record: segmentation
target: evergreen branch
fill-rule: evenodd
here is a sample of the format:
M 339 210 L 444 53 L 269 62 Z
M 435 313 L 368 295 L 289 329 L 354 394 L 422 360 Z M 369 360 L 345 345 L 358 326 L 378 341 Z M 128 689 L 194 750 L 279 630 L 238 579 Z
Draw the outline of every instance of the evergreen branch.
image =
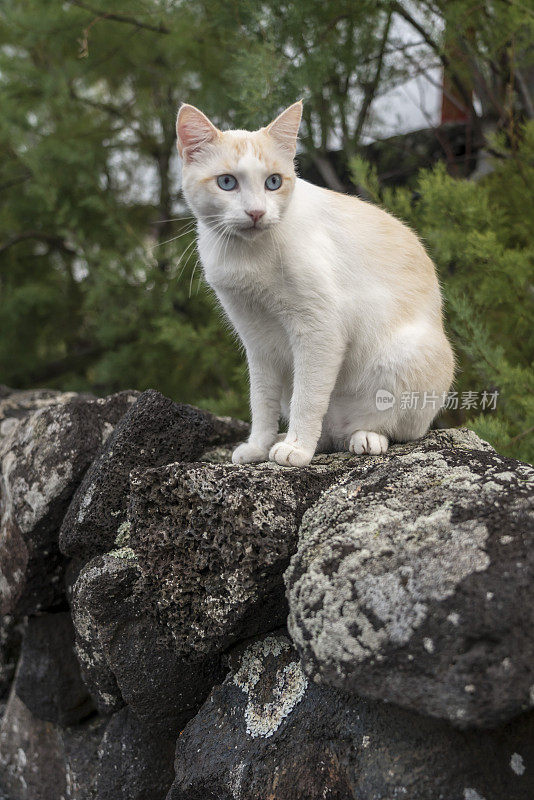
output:
M 400 2 L 394 1 L 392 5 L 393 10 L 403 18 L 420 34 L 431 49 L 437 54 L 443 66 L 448 72 L 454 84 L 458 90 L 465 104 L 465 108 L 469 111 L 473 119 L 477 119 L 477 115 L 469 92 L 452 66 L 452 62 L 436 41 L 432 38 L 421 24 L 404 8 Z
M 18 177 L 0 184 L 0 191 L 3 191 L 12 187 L 20 184 L 25 182 L 33 177 L 30 171 L 26 175 Z
M 509 443 L 512 442 L 518 441 L 519 439 L 523 438 L 528 435 L 534 431 L 534 426 L 529 427 L 529 428 L 514 436 L 509 439 Z
M 20 372 L 18 376 L 14 373 L 11 378 L 13 384 L 31 386 L 46 383 L 67 373 L 73 371 L 79 372 L 84 363 L 92 361 L 97 358 L 106 354 L 109 350 L 108 345 L 91 345 L 74 350 L 63 357 L 24 372 Z M 115 349 L 126 344 L 130 344 L 136 341 L 137 337 L 129 336 L 117 340 L 114 344 Z
M 328 156 L 312 150 L 310 154 L 311 159 L 328 187 L 334 191 L 345 193 L 346 189 L 333 166 L 329 160 Z
M 69 94 L 72 99 L 93 108 L 104 111 L 123 120 L 125 116 L 125 111 L 131 108 L 130 106 L 123 110 L 112 105 L 113 104 L 95 101 L 85 97 L 82 97 L 76 93 L 70 82 L 69 85 Z
M 528 14 L 534 17 L 534 11 L 529 7 L 523 3 L 517 2 L 517 0 L 503 0 L 504 3 L 511 7 L 515 7 Z
M 0 254 L 4 253 L 11 247 L 22 241 L 31 240 L 36 240 L 45 242 L 62 251 L 71 255 L 76 255 L 76 251 L 67 245 L 62 237 L 40 231 L 30 230 L 11 236 L 7 241 L 0 245 Z
M 418 72 L 414 74 L 414 77 L 421 75 L 424 75 L 426 81 L 442 92 L 445 97 L 458 109 L 463 112 L 466 109 L 461 102 L 450 92 L 446 88 L 443 84 L 433 78 L 428 68 L 424 66 L 421 68 L 413 58 L 408 53 L 406 56 L 407 61 L 414 67 L 418 69 Z
M 516 68 L 514 78 L 515 83 L 518 94 L 520 95 L 523 101 L 524 109 L 528 119 L 534 119 L 534 101 L 530 93 L 529 85 L 525 78 L 520 70 Z
M 382 36 L 378 56 L 377 64 L 373 80 L 366 86 L 365 90 L 364 99 L 358 117 L 357 125 L 354 138 L 355 142 L 359 142 L 365 122 L 367 118 L 370 107 L 376 95 L 381 76 L 385 52 L 388 40 L 391 25 L 392 15 L 391 11 L 387 17 Z
M 156 33 L 165 34 L 170 34 L 171 30 L 162 24 L 156 26 L 142 22 L 136 18 L 126 15 L 109 12 L 96 8 L 79 0 L 67 0 L 70 4 L 86 10 L 100 18 L 120 23 L 128 24 L 140 29 L 145 29 Z

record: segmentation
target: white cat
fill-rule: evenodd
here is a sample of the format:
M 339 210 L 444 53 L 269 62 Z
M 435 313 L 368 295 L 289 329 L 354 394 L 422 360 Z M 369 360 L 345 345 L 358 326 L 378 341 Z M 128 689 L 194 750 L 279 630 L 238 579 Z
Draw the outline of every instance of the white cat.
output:
M 232 453 L 235 464 L 271 460 L 286 466 L 308 465 L 317 449 L 350 449 L 353 453 L 384 454 L 390 441 L 413 440 L 425 434 L 450 388 L 454 369 L 453 353 L 443 330 L 441 295 L 433 264 L 416 235 L 400 221 L 370 203 L 313 185 L 296 177 L 293 162 L 302 110 L 300 101 L 289 107 L 267 127 L 255 132 L 236 130 L 221 132 L 195 107 L 183 104 L 177 118 L 178 149 L 183 161 L 183 193 L 198 222 L 198 249 L 206 277 L 245 346 L 249 369 L 252 424 L 249 440 Z M 279 416 L 288 420 L 287 435 L 278 436 Z M 415 393 L 417 408 L 410 408 L 404 393 Z

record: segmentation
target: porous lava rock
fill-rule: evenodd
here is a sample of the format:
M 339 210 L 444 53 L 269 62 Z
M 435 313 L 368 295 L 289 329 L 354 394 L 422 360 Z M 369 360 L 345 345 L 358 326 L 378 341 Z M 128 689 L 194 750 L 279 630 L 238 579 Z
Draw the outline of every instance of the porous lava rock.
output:
M 85 472 L 117 422 L 124 414 L 136 396 L 131 393 L 125 392 L 102 399 L 87 398 L 70 395 L 48 398 L 43 406 L 22 415 L 18 421 L 12 418 L 8 434 L 0 439 L 0 613 L 34 613 L 55 604 L 63 594 L 62 581 L 64 562 L 58 547 L 58 529 L 71 499 Z M 7 403 L 15 397 L 11 395 L 3 403 Z
M 446 719 L 458 726 L 491 726 L 504 722 L 534 704 L 534 508 L 533 503 L 534 471 L 530 466 L 498 455 L 491 448 L 469 449 L 449 432 L 436 432 L 419 442 L 393 448 L 386 456 L 372 461 L 366 470 L 349 471 L 305 514 L 300 531 L 298 549 L 286 574 L 290 613 L 288 627 L 309 677 L 348 692 L 391 702 L 418 712 Z
M 245 466 L 226 463 L 176 463 L 132 474 L 128 524 L 129 544 L 135 555 L 141 575 L 135 591 L 172 634 L 176 651 L 183 655 L 190 653 L 202 656 L 220 652 L 241 638 L 270 630 L 284 623 L 287 613 L 282 575 L 296 546 L 298 529 L 303 513 L 343 470 L 344 457 L 321 458 L 314 467 L 286 470 L 271 463 Z
M 462 732 L 442 721 L 423 717 L 387 704 L 344 695 L 332 689 L 309 682 L 290 643 L 286 637 L 277 633 L 252 642 L 240 655 L 234 668 L 222 684 L 216 687 L 195 718 L 188 723 L 177 743 L 175 762 L 176 778 L 166 800 L 304 800 L 350 800 L 396 800 L 403 797 L 412 800 L 530 800 L 534 794 L 534 714 L 524 715 L 500 730 Z
M 102 713 L 119 710 L 125 703 L 132 709 L 137 718 L 154 727 L 168 725 L 179 730 L 196 711 L 207 695 L 211 687 L 221 676 L 221 662 L 218 657 L 195 659 L 194 655 L 179 653 L 172 638 L 133 592 L 140 570 L 126 547 L 105 556 L 95 558 L 83 568 L 73 588 L 71 602 L 77 642 L 77 651 L 85 681 Z
M 218 417 L 188 405 L 175 403 L 154 390 L 146 390 L 138 399 L 109 438 L 105 447 L 88 470 L 65 517 L 60 533 L 60 544 L 63 554 L 87 560 L 112 549 L 119 527 L 126 519 L 130 472 L 134 469 L 145 469 L 176 461 L 195 460 L 209 447 L 246 438 L 249 426 L 238 420 Z
M 42 720 L 56 723 L 60 725 L 71 725 L 80 721 L 93 712 L 94 708 L 87 688 L 81 677 L 79 665 L 74 649 L 74 631 L 70 613 L 65 612 L 43 614 L 29 619 L 26 626 L 15 684 L 15 692 L 34 716 Z

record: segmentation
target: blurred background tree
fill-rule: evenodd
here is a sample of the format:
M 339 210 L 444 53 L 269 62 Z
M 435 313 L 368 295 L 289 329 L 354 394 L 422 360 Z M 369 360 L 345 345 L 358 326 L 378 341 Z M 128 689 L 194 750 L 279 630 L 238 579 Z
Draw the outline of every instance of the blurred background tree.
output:
M 420 232 L 437 263 L 448 300 L 450 330 L 459 356 L 458 390 L 500 390 L 498 412 L 461 409 L 445 418 L 452 424 L 468 421 L 504 451 L 532 458 L 532 404 L 523 397 L 531 392 L 532 358 L 532 184 L 533 52 L 534 14 L 528 4 L 514 0 L 417 2 L 382 0 L 298 0 L 292 3 L 215 0 L 20 1 L 0 7 L 0 377 L 0 381 L 22 388 L 40 385 L 105 393 L 127 387 L 155 387 L 171 397 L 225 413 L 248 415 L 246 373 L 242 355 L 223 322 L 197 264 L 193 223 L 180 197 L 174 130 L 175 112 L 183 99 L 200 106 L 221 126 L 260 127 L 298 96 L 306 100 L 299 158 L 302 175 L 331 188 L 355 192 L 384 204 Z M 388 137 L 385 123 L 394 89 L 422 77 L 443 96 L 441 119 L 431 119 L 422 100 L 420 133 Z M 417 169 L 439 159 L 447 168 L 419 174 Z

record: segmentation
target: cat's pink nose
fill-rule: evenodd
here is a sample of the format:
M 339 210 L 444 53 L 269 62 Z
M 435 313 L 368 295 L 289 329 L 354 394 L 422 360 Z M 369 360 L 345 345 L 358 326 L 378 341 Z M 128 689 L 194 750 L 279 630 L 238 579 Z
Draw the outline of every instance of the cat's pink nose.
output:
M 254 225 L 256 225 L 263 216 L 264 216 L 265 212 L 264 210 L 252 210 L 250 211 L 246 211 L 247 215 L 250 216 L 253 221 Z

